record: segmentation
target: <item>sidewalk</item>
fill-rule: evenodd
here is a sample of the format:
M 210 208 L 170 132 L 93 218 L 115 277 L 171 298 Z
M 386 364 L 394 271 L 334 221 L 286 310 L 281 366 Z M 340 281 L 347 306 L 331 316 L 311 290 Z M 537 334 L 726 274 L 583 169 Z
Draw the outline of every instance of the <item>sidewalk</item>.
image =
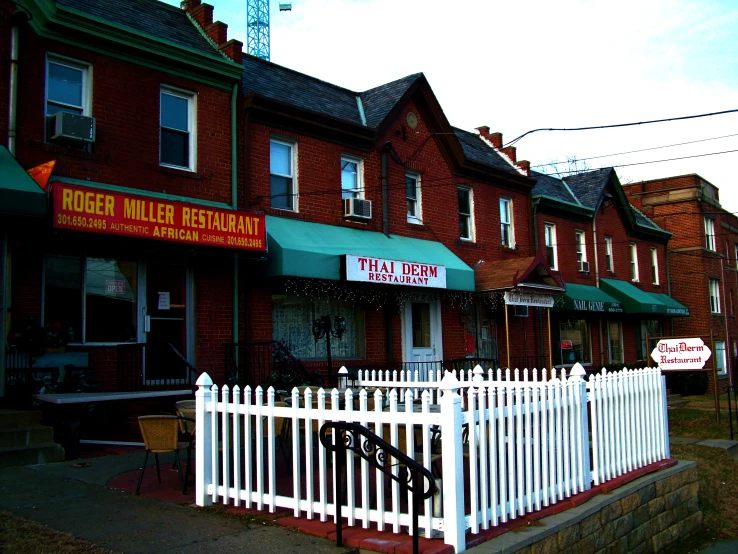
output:
M 191 554 L 217 551 L 224 554 L 248 551 L 264 553 L 331 553 L 356 552 L 352 547 L 337 548 L 334 542 L 275 526 L 249 524 L 233 518 L 200 512 L 196 508 L 106 488 L 106 484 L 114 477 L 140 468 L 142 453 L 138 452 L 41 465 L 0 469 L 0 509 L 83 539 L 116 552 L 141 554 L 166 553 Z M 156 483 L 156 469 L 147 467 L 145 482 Z M 162 475 L 171 471 L 171 463 L 161 463 Z M 78 463 L 84 467 L 72 467 Z

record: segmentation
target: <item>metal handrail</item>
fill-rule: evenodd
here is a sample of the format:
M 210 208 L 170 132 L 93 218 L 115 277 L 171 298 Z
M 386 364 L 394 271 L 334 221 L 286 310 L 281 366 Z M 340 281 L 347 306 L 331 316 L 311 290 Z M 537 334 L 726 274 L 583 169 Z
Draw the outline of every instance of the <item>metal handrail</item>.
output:
M 359 456 L 400 484 L 404 492 L 408 490 L 413 493 L 412 524 L 413 544 L 413 553 L 417 554 L 419 550 L 418 529 L 418 514 L 422 500 L 429 498 L 435 493 L 435 481 L 431 472 L 406 454 L 360 424 L 348 422 L 327 422 L 322 425 L 319 435 L 321 444 L 329 451 L 337 453 L 334 471 L 334 482 L 338 483 L 346 461 L 346 452 L 350 450 Z M 342 547 L 342 530 L 341 499 L 336 498 L 336 545 Z M 421 477 L 428 481 L 429 488 L 421 487 Z M 398 475 L 392 473 L 392 467 L 397 467 Z M 389 463 L 394 458 L 397 463 Z M 328 431 L 333 431 L 329 437 Z

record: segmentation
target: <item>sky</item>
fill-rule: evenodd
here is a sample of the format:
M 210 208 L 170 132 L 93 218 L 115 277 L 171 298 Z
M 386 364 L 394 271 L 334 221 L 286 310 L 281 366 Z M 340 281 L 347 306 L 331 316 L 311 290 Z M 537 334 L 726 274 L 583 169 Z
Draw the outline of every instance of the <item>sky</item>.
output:
M 424 72 L 450 124 L 469 131 L 486 124 L 494 132 L 502 132 L 505 144 L 532 129 L 588 127 L 689 116 L 738 109 L 738 0 L 709 1 L 665 0 L 507 0 L 293 0 L 291 11 L 279 12 L 279 1 L 270 1 L 271 61 L 357 92 L 418 72 Z M 529 160 L 534 169 L 547 172 L 567 170 L 569 159 L 577 159 L 579 168 L 615 167 L 622 183 L 695 173 L 719 188 L 722 207 L 738 213 L 738 185 L 735 168 L 738 164 L 738 112 L 688 120 L 604 130 L 532 133 L 516 143 L 518 160 Z M 229 37 L 243 41 L 246 50 L 246 0 L 207 0 L 215 7 L 214 18 L 229 24 Z M 683 160 L 643 163 L 698 155 Z M 166 0 L 176 6 L 179 0 Z

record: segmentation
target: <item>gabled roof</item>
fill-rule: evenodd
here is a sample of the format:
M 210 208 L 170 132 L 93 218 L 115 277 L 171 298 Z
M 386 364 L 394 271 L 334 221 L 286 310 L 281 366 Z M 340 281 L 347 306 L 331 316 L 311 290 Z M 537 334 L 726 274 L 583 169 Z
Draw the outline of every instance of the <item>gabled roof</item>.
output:
M 357 102 L 358 94 L 318 79 L 250 55 L 243 55 L 243 71 L 242 85 L 244 95 L 255 94 L 273 100 L 288 104 L 320 114 L 343 120 L 359 125 L 363 124 Z
M 57 5 L 80 13 L 153 38 L 168 41 L 187 49 L 196 51 L 217 58 L 222 58 L 221 54 L 202 34 L 188 18 L 183 9 L 155 0 L 56 0 Z
M 475 270 L 475 290 L 479 292 L 509 289 L 517 287 L 523 287 L 527 289 L 540 289 L 548 291 L 557 290 L 564 291 L 564 286 L 560 278 L 553 274 L 539 252 L 537 256 L 504 260 L 498 260 L 491 262 L 484 262 Z
M 460 143 L 465 156 L 469 160 L 509 172 L 515 174 L 520 173 L 507 161 L 490 145 L 485 142 L 479 135 L 453 127 L 453 131 Z
M 631 212 L 634 216 L 635 222 L 636 225 L 646 231 L 652 231 L 664 234 L 670 236 L 673 234 L 661 228 L 654 222 L 644 214 L 631 204 L 629 204 Z
M 605 189 L 609 183 L 614 169 L 610 167 L 572 175 L 562 178 L 582 205 L 592 209 L 597 209 L 602 199 Z
M 378 127 L 389 114 L 393 107 L 397 104 L 412 85 L 424 76 L 422 73 L 416 73 L 365 91 L 359 94 L 362 103 L 366 121 L 366 125 L 372 128 Z
M 530 175 L 537 180 L 536 184 L 532 191 L 533 196 L 543 196 L 576 205 L 581 205 L 576 196 L 574 196 L 570 188 L 561 179 L 542 173 L 532 171 Z

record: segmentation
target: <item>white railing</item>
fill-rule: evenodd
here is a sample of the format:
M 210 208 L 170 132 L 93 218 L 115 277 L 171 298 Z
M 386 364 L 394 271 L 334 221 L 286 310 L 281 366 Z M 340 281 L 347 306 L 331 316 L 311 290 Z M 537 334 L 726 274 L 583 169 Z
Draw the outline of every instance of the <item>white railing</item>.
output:
M 441 381 L 418 381 L 360 376 L 362 385 L 378 387 L 373 393 L 305 390 L 302 398 L 294 388 L 289 406 L 274 401 L 274 391 L 217 388 L 205 373 L 198 380 L 197 402 L 196 501 L 199 506 L 219 502 L 274 512 L 279 507 L 293 510 L 294 515 L 334 521 L 341 484 L 334 483 L 332 456 L 319 443 L 316 432 L 325 421 L 348 421 L 362 424 L 433 471 L 441 469 L 441 497 L 425 500 L 418 523 L 428 536 L 442 529 L 445 542 L 459 552 L 464 551 L 466 530 L 475 533 L 555 503 L 618 476 L 669 456 L 665 389 L 659 369 L 603 373 L 584 381 L 581 366 L 575 366 L 569 376 L 532 372 L 497 372 L 494 379 L 483 380 L 484 371 L 464 375 L 464 382 L 448 372 Z M 348 452 L 342 513 L 350 525 L 377 526 L 378 530 L 409 531 L 411 500 L 401 497 L 399 485 Z M 590 468 L 590 429 L 593 464 Z M 465 511 L 465 499 L 472 509 Z

